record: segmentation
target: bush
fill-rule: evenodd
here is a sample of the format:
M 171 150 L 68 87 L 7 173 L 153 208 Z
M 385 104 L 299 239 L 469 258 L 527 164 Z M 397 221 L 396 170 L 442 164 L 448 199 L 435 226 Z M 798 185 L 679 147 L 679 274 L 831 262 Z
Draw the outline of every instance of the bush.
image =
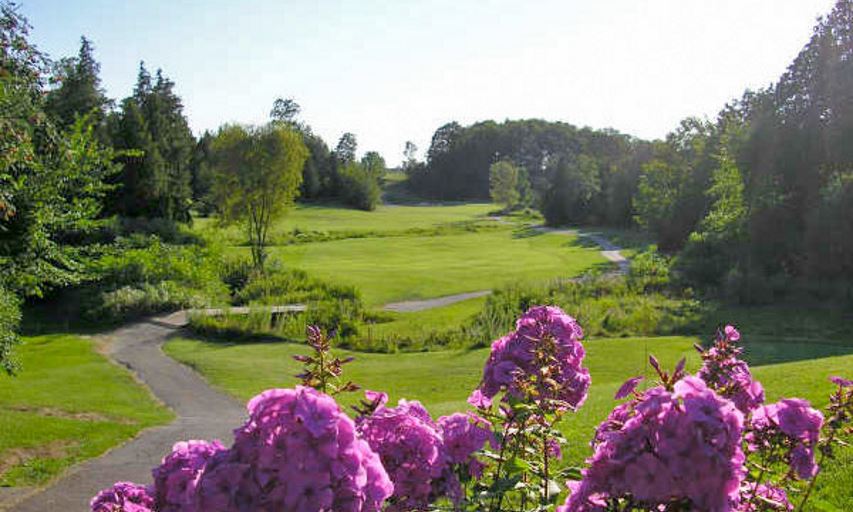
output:
M 337 285 L 309 276 L 306 272 L 297 269 L 289 270 L 283 270 L 272 265 L 270 269 L 263 272 L 253 272 L 249 274 L 243 287 L 234 293 L 234 304 L 239 305 L 261 304 L 272 305 L 280 305 L 331 300 L 343 300 L 361 302 L 355 286 Z
M 575 311 L 578 319 L 584 326 L 587 335 L 608 337 L 625 336 L 665 335 L 677 332 L 694 322 L 699 312 L 699 302 L 682 298 L 668 296 L 659 292 L 644 291 L 645 287 L 661 281 L 660 276 L 652 279 L 647 276 L 641 280 L 635 275 L 635 283 L 644 282 L 640 290 L 629 284 L 629 277 L 600 275 L 586 277 L 579 280 L 559 281 L 546 285 L 512 285 L 494 291 L 487 299 L 482 311 L 470 322 L 462 327 L 462 335 L 473 345 L 480 346 L 510 330 L 514 324 L 515 318 L 535 304 L 550 304 Z
M 365 311 L 359 295 L 355 287 L 330 283 L 310 276 L 302 270 L 294 269 L 285 270 L 273 263 L 263 272 L 252 269 L 248 262 L 232 261 L 223 265 L 222 278 L 231 290 L 233 304 L 252 307 L 249 314 L 226 313 L 215 317 L 194 314 L 190 319 L 190 327 L 199 334 L 244 338 L 275 337 L 290 339 L 302 338 L 308 325 L 316 325 L 332 333 L 340 345 L 347 345 L 359 332 L 359 325 L 365 317 Z M 264 306 L 289 305 L 304 304 L 307 309 L 302 313 L 274 315 Z
M 90 319 L 115 321 L 145 314 L 189 307 L 196 307 L 227 303 L 229 295 L 227 287 L 220 278 L 221 269 L 219 252 L 213 248 L 194 245 L 184 246 L 165 244 L 156 237 L 137 237 L 123 240 L 113 251 L 94 263 L 92 271 L 97 278 L 97 285 L 87 292 L 85 313 Z
M 103 318 L 114 320 L 137 317 L 149 314 L 188 308 L 197 308 L 209 305 L 209 298 L 202 293 L 192 288 L 174 281 L 162 281 L 157 283 L 144 283 L 140 285 L 124 286 L 115 290 L 101 293 L 99 297 L 101 305 L 90 313 L 95 318 Z
M 341 172 L 342 190 L 343 198 L 346 203 L 356 208 L 368 211 L 371 211 L 375 209 L 381 197 L 381 189 L 379 183 L 379 177 L 376 176 L 368 169 L 361 164 L 353 162 L 347 165 Z
M 17 333 L 17 329 L 21 319 L 19 307 L 19 302 L 16 296 L 0 285 L 0 369 L 10 374 L 14 373 L 17 366 L 16 362 L 13 356 L 13 347 L 20 342 Z
M 630 268 L 628 275 L 628 282 L 632 289 L 640 293 L 648 291 L 664 291 L 670 284 L 670 260 L 655 250 L 641 252 L 631 259 Z

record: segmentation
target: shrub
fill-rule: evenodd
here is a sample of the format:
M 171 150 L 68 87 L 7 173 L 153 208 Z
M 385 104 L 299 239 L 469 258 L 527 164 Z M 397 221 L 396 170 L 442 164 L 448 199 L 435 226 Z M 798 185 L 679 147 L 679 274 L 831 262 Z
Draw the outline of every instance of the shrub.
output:
M 135 237 L 125 240 L 111 252 L 91 265 L 98 280 L 97 285 L 88 291 L 86 315 L 93 319 L 113 321 L 144 314 L 188 307 L 197 307 L 226 303 L 228 299 L 227 287 L 220 278 L 220 253 L 213 248 L 195 245 L 181 246 L 162 243 L 157 237 Z
M 487 299 L 482 311 L 460 329 L 470 343 L 481 346 L 509 329 L 517 316 L 536 304 L 549 304 L 576 311 L 578 319 L 584 326 L 588 335 L 603 336 L 627 336 L 672 334 L 691 324 L 699 313 L 699 304 L 695 301 L 644 290 L 658 286 L 661 281 L 660 274 L 651 274 L 656 277 L 638 277 L 636 273 L 633 278 L 608 275 L 588 276 L 582 279 L 557 281 L 544 285 L 512 285 L 495 290 Z
M 233 304 L 253 308 L 248 315 L 227 313 L 214 317 L 193 314 L 190 319 L 190 327 L 198 333 L 208 335 L 253 338 L 274 336 L 289 339 L 298 339 L 308 326 L 315 325 L 333 333 L 339 343 L 346 346 L 359 332 L 359 325 L 366 315 L 361 299 L 355 287 L 330 283 L 310 276 L 302 270 L 294 269 L 285 270 L 273 263 L 265 271 L 258 271 L 246 262 L 232 261 L 223 266 L 222 277 L 232 291 Z M 301 304 L 306 306 L 306 312 L 274 315 L 264 306 L 290 305 Z
M 634 256 L 631 260 L 628 276 L 628 282 L 631 287 L 639 293 L 651 291 L 658 292 L 664 291 L 670 285 L 670 260 L 656 251 L 656 249 L 651 251 L 645 251 Z
M 361 163 L 351 162 L 344 167 L 341 172 L 342 190 L 343 198 L 346 203 L 356 208 L 368 211 L 371 211 L 375 209 L 381 197 L 381 189 L 379 183 L 379 176 L 377 176 L 368 168 Z
M 340 300 L 361 302 L 356 287 L 351 286 L 334 284 L 309 276 L 306 272 L 297 269 L 285 270 L 273 265 L 270 269 L 263 272 L 253 272 L 249 274 L 243 286 L 234 295 L 234 302 L 238 305 L 261 304 L 277 305 L 329 300 Z
M 93 318 L 119 319 L 136 317 L 154 313 L 189 308 L 197 308 L 209 305 L 209 297 L 191 287 L 169 280 L 156 283 L 143 283 L 139 285 L 127 285 L 112 291 L 101 293 L 99 297 L 100 305 L 92 311 Z

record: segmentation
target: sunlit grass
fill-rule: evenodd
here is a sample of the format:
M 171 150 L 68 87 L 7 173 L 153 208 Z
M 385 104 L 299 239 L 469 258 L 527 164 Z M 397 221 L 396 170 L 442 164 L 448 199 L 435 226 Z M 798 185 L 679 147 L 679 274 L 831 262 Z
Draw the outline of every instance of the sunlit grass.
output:
M 8 469 L 0 475 L 0 485 L 15 486 L 40 484 L 48 480 L 72 464 L 97 455 L 137 434 L 141 429 L 169 421 L 173 416 L 124 370 L 97 353 L 94 340 L 69 335 L 54 335 L 26 339 L 19 351 L 24 370 L 15 378 L 0 376 L 0 466 Z

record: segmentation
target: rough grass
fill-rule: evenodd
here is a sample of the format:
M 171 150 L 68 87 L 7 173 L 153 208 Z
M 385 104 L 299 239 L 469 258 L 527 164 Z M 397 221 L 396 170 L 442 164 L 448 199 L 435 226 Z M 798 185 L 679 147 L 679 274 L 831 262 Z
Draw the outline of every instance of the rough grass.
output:
M 72 464 L 98 455 L 110 448 L 136 435 L 141 429 L 169 421 L 173 416 L 124 370 L 110 363 L 96 352 L 96 342 L 69 334 L 26 338 L 19 352 L 24 370 L 15 378 L 0 376 L 0 486 L 25 486 L 42 484 Z
M 417 338 L 428 335 L 432 332 L 455 328 L 474 315 L 479 312 L 485 302 L 486 296 L 462 301 L 449 305 L 416 312 L 383 312 L 382 316 L 388 321 L 364 326 L 365 336 L 376 337 L 384 337 L 391 336 Z
M 449 351 L 392 355 L 339 352 L 343 355 L 353 355 L 357 359 L 347 367 L 346 376 L 366 388 L 387 391 L 393 401 L 403 397 L 422 401 L 434 416 L 467 409 L 466 398 L 480 378 L 482 367 L 488 353 L 486 349 L 468 351 Z M 568 463 L 578 464 L 589 454 L 588 442 L 595 427 L 617 403 L 612 398 L 619 385 L 630 376 L 648 374 L 647 355 L 654 352 L 665 367 L 672 367 L 680 357 L 687 357 L 689 369 L 695 370 L 700 363 L 692 344 L 699 340 L 689 337 L 599 339 L 586 342 L 588 362 L 593 381 L 588 400 L 579 412 L 566 420 L 563 428 L 570 442 L 567 452 Z M 265 388 L 293 386 L 298 366 L 292 359 L 293 355 L 306 353 L 304 346 L 285 343 L 227 344 L 177 338 L 167 344 L 165 350 L 169 355 L 196 368 L 215 385 L 242 399 L 247 399 Z M 811 400 L 815 406 L 823 407 L 832 388 L 827 379 L 828 375 L 848 374 L 853 364 L 853 354 L 813 360 L 757 367 L 754 372 L 766 387 L 769 401 L 786 396 L 800 396 Z M 852 510 L 853 504 L 849 491 L 853 478 L 853 450 L 847 449 L 837 462 L 826 467 L 814 502 L 825 510 Z M 348 395 L 340 400 L 349 406 L 361 396 Z

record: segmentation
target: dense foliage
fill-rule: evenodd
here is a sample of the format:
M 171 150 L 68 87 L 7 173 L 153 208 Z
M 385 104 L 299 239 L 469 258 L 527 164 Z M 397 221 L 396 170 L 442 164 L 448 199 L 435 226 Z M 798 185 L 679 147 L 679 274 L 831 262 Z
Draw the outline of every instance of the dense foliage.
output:
M 689 120 L 654 149 L 654 159 L 644 167 L 635 203 L 639 221 L 655 235 L 662 250 L 683 250 L 680 266 L 690 282 L 747 302 L 775 300 L 795 287 L 826 297 L 852 298 L 853 282 L 850 265 L 853 259 L 848 236 L 843 236 L 840 225 L 850 225 L 850 176 L 853 160 L 848 141 L 853 133 L 853 1 L 839 0 L 830 14 L 819 21 L 810 40 L 776 84 L 760 91 L 747 91 L 742 98 L 726 106 L 714 123 Z
M 124 150 L 121 159 L 123 167 L 117 182 L 119 186 L 115 195 L 111 197 L 110 210 L 121 215 L 136 217 L 162 217 L 178 221 L 188 221 L 192 197 L 191 180 L 191 159 L 196 143 L 184 115 L 182 101 L 174 92 L 175 84 L 158 69 L 153 78 L 141 62 L 133 95 L 121 101 L 119 111 L 112 114 L 108 120 L 111 141 L 116 149 Z
M 80 313 L 89 321 L 120 321 L 144 315 L 179 309 L 202 307 L 227 303 L 229 299 L 228 288 L 221 278 L 221 253 L 214 248 L 190 244 L 182 245 L 165 243 L 155 236 L 148 238 L 139 236 L 129 239 L 121 240 L 104 255 L 90 265 L 94 282 L 82 290 L 84 306 Z
M 488 199 L 490 195 L 490 167 L 498 161 L 509 161 L 519 168 L 518 189 L 522 200 L 544 204 L 548 197 L 562 197 L 563 188 L 579 182 L 586 188 L 576 191 L 587 205 L 563 217 L 551 219 L 549 210 L 543 210 L 550 223 L 586 223 L 591 222 L 625 225 L 631 224 L 633 213 L 631 199 L 635 195 L 640 168 L 650 153 L 649 144 L 611 130 L 579 129 L 569 124 L 539 120 L 519 120 L 500 123 L 488 121 L 464 127 L 455 122 L 447 123 L 436 130 L 427 153 L 426 166 L 411 165 L 407 167 L 411 187 L 421 194 L 443 199 Z
M 420 402 L 402 399 L 392 408 L 385 393 L 367 390 L 354 421 L 344 414 L 333 396 L 358 389 L 352 382 L 340 385 L 345 361 L 331 356 L 329 342 L 316 327 L 308 330 L 311 355 L 294 356 L 305 365 L 297 388 L 266 390 L 248 402 L 249 420 L 236 431 L 232 447 L 201 441 L 179 442 L 154 472 L 154 486 L 144 487 L 122 482 L 98 494 L 91 503 L 92 512 L 122 511 L 263 510 L 325 511 L 330 510 L 382 510 L 403 512 L 427 510 L 540 512 L 698 510 L 719 511 L 759 511 L 801 509 L 808 500 L 821 466 L 849 436 L 853 412 L 853 381 L 833 376 L 836 389 L 824 414 L 802 399 L 785 399 L 765 405 L 763 389 L 740 358 L 740 334 L 732 325 L 720 330 L 712 347 L 700 350 L 704 364 L 695 375 L 688 375 L 683 359 L 670 374 L 651 355 L 650 360 L 659 380 L 644 390 L 637 389 L 643 377 L 629 378 L 616 393 L 615 400 L 629 399 L 615 407 L 593 436 L 594 452 L 583 469 L 565 467 L 560 463 L 565 442 L 557 427 L 585 403 L 592 377 L 584 366 L 583 331 L 577 322 L 558 308 L 535 306 L 521 316 L 513 330 L 493 343 L 480 383 L 467 400 L 476 410 L 433 419 Z
M 13 358 L 12 353 L 13 346 L 19 343 L 16 332 L 20 319 L 17 297 L 4 288 L 0 286 L 0 369 L 10 374 L 14 372 L 16 368 L 16 364 Z

